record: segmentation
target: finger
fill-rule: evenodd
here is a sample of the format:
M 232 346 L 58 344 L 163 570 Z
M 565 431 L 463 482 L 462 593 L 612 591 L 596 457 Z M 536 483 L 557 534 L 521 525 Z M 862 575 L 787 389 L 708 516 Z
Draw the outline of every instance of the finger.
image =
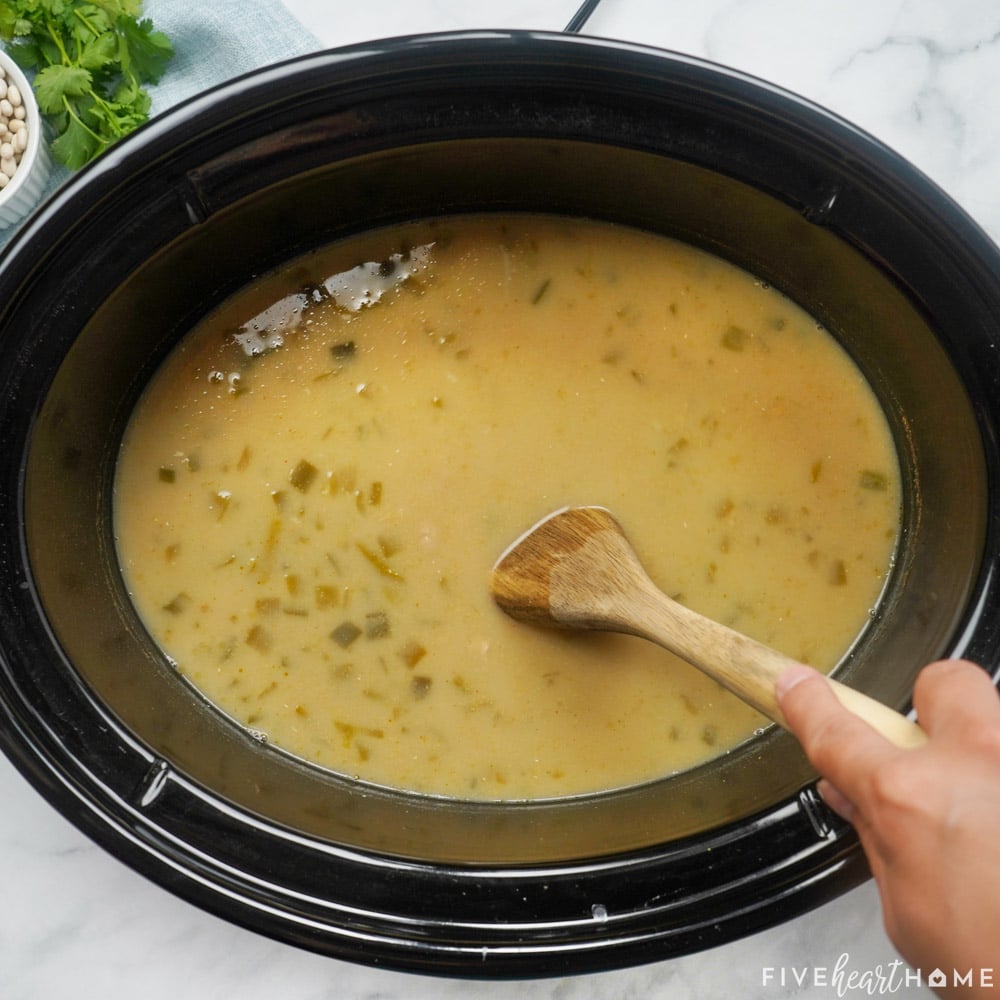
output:
M 1000 726 L 1000 698 L 988 673 L 977 665 L 965 660 L 942 660 L 928 665 L 918 675 L 914 690 L 914 703 L 921 726 L 931 735 L 959 735 L 979 726 Z
M 878 835 L 861 811 L 838 788 L 825 778 L 821 778 L 817 785 L 817 790 L 825 803 L 831 810 L 853 826 L 860 841 L 873 876 L 880 882 L 885 864 Z
M 894 756 L 899 751 L 867 723 L 846 709 L 839 701 L 822 674 L 803 665 L 793 665 L 780 676 L 775 688 L 777 699 L 788 727 L 799 740 L 813 766 L 849 799 L 857 803 L 864 798 L 864 778 L 884 761 Z
M 849 799 L 834 785 L 828 780 L 824 778 L 817 783 L 817 789 L 821 797 L 829 808 L 847 822 L 853 822 L 856 815 L 856 808 L 853 802 Z

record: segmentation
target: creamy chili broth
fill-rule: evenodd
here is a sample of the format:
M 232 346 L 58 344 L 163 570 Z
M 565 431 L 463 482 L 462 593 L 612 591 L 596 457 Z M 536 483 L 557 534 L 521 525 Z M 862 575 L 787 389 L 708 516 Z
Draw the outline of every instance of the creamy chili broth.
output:
M 834 339 L 794 304 L 739 269 L 683 244 L 608 224 L 531 216 L 446 219 L 372 234 L 313 253 L 236 295 L 194 330 L 162 365 L 136 409 L 123 442 L 116 480 L 116 531 L 124 577 L 147 629 L 184 677 L 240 725 L 285 751 L 348 776 L 419 792 L 489 799 L 562 796 L 629 785 L 691 767 L 748 739 L 765 720 L 702 675 L 653 645 L 631 637 L 546 631 L 513 622 L 493 606 L 489 571 L 502 549 L 540 517 L 565 504 L 600 504 L 616 513 L 659 586 L 688 606 L 821 668 L 831 668 L 859 635 L 884 586 L 899 527 L 900 489 L 897 461 L 884 417 L 868 385 Z

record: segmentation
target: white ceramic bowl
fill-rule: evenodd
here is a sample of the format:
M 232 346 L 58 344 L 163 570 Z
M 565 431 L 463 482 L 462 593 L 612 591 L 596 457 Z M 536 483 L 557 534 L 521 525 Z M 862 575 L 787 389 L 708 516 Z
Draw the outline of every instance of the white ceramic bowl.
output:
M 21 94 L 26 113 L 25 119 L 28 130 L 28 142 L 17 168 L 8 184 L 0 190 L 0 230 L 7 229 L 21 220 L 32 210 L 42 197 L 50 174 L 52 162 L 43 131 L 43 124 L 36 99 L 29 82 L 23 72 L 4 50 L 0 50 L 0 64 L 5 72 L 8 83 L 16 84 Z

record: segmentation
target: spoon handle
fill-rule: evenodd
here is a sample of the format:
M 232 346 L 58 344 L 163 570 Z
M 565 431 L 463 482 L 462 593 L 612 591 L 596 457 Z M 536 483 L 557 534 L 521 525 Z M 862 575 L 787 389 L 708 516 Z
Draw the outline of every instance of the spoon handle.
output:
M 643 590 L 644 603 L 643 614 L 633 619 L 633 631 L 655 642 L 696 666 L 781 726 L 786 724 L 775 695 L 775 683 L 779 675 L 795 661 L 763 644 L 686 608 L 651 585 Z M 830 678 L 826 678 L 837 697 L 848 710 L 865 721 L 892 743 L 903 748 L 919 746 L 926 742 L 926 734 L 916 723 L 874 699 Z

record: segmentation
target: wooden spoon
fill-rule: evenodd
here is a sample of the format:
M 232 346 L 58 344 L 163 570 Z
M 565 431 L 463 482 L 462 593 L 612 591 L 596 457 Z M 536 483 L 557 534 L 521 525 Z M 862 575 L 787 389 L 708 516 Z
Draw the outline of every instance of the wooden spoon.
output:
M 776 678 L 795 661 L 755 640 L 697 614 L 663 594 L 649 578 L 617 521 L 606 509 L 598 507 L 570 507 L 551 514 L 514 542 L 502 555 L 492 571 L 492 591 L 495 601 L 506 613 L 519 620 L 545 626 L 592 629 L 633 634 L 655 642 L 699 668 L 776 723 L 786 725 L 774 692 Z M 926 735 L 916 724 L 886 706 L 853 689 L 826 678 L 842 703 L 897 746 L 912 747 L 925 743 Z

